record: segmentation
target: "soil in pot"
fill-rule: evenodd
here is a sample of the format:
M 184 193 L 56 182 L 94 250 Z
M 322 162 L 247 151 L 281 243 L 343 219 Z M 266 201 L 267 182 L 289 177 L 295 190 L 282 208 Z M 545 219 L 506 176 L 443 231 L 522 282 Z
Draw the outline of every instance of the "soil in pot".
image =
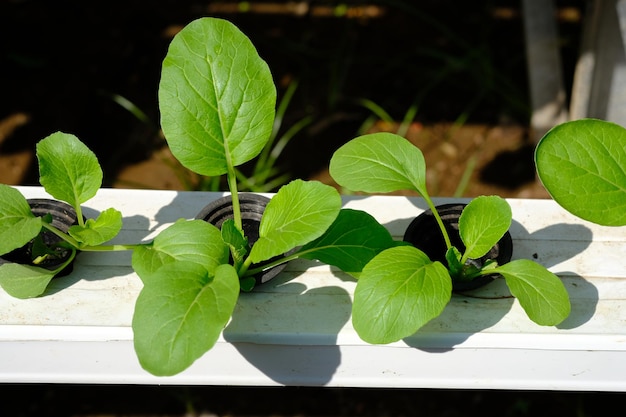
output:
M 10 262 L 28 265 L 32 265 L 44 268 L 50 270 L 55 270 L 71 256 L 72 250 L 59 245 L 63 240 L 52 232 L 42 229 L 40 235 L 22 247 L 5 254 L 0 257 L 0 263 Z M 32 212 L 35 216 L 42 217 L 50 214 L 52 219 L 51 224 L 66 234 L 70 226 L 78 224 L 76 213 L 72 206 L 64 202 L 51 199 L 27 199 Z M 35 265 L 33 263 L 33 248 L 39 238 L 41 239 L 39 243 L 43 242 L 47 247 L 55 252 L 57 256 L 49 257 Z M 56 275 L 56 277 L 68 275 L 73 269 L 73 261 Z
M 241 193 L 239 196 L 243 231 L 248 240 L 249 245 L 252 246 L 259 238 L 259 229 L 262 215 L 270 199 L 264 196 L 251 193 Z M 196 219 L 205 220 L 220 229 L 224 221 L 234 218 L 231 195 L 229 195 L 214 201 L 206 206 L 197 214 Z M 261 273 L 254 275 L 257 285 L 267 282 L 279 274 L 285 268 L 286 264 L 282 264 L 265 270 Z M 267 261 L 251 265 L 250 269 L 261 267 L 270 263 L 282 257 L 278 256 Z
M 438 261 L 447 266 L 446 255 L 446 245 L 438 224 L 431 210 L 427 210 L 415 218 L 406 229 L 403 240 L 410 243 L 427 254 L 432 261 Z M 444 204 L 436 207 L 451 240 L 451 244 L 463 252 L 466 248 L 460 238 L 458 221 L 462 211 L 466 204 Z M 512 240 L 508 231 L 493 248 L 482 258 L 469 260 L 476 266 L 481 267 L 488 260 L 495 260 L 501 265 L 510 261 L 512 254 Z M 460 292 L 472 290 L 483 286 L 500 277 L 499 273 L 477 277 L 470 281 L 452 280 L 454 292 Z

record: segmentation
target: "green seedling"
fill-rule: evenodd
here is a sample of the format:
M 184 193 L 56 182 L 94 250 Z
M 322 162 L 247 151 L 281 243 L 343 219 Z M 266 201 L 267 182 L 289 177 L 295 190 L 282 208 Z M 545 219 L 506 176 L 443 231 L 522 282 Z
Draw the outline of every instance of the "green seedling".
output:
M 459 233 L 465 248 L 463 253 L 453 245 L 426 187 L 426 166 L 422 152 L 404 138 L 392 133 L 375 133 L 355 138 L 338 149 L 330 161 L 330 175 L 342 186 L 350 190 L 372 193 L 385 193 L 402 190 L 414 190 L 422 196 L 434 214 L 447 247 L 446 264 L 431 261 L 426 254 L 412 246 L 391 247 L 376 255 L 363 269 L 358 279 L 352 311 L 353 326 L 361 338 L 369 343 L 390 343 L 412 335 L 428 322 L 441 314 L 452 297 L 452 280 L 471 280 L 483 275 L 496 274 L 503 276 L 512 295 L 516 297 L 530 319 L 540 325 L 557 325 L 568 316 L 571 308 L 567 291 L 558 277 L 534 261 L 522 259 L 499 265 L 493 262 L 478 268 L 468 261 L 484 256 L 507 232 L 512 221 L 512 213 L 507 201 L 497 196 L 484 196 L 473 199 L 464 209 L 459 220 Z
M 184 264 L 145 269 L 135 267 L 144 285 L 136 303 L 133 324 L 135 348 L 141 364 L 149 372 L 159 375 L 170 375 L 182 371 L 213 346 L 230 318 L 241 290 L 251 291 L 255 283 L 253 276 L 264 270 L 297 258 L 314 259 L 337 267 L 344 271 L 358 275 L 367 262 L 383 249 L 396 245 L 388 231 L 366 212 L 343 209 L 340 195 L 334 188 L 315 181 L 295 180 L 281 187 L 265 208 L 260 224 L 258 241 L 252 243 L 243 231 L 238 188 L 238 167 L 260 155 L 264 161 L 269 157 L 262 153 L 275 135 L 276 91 L 269 68 L 246 35 L 228 21 L 214 18 L 201 18 L 190 23 L 173 38 L 163 63 L 158 95 L 163 133 L 173 154 L 184 167 L 198 174 L 213 177 L 225 175 L 232 199 L 234 219 L 225 221 L 220 230 L 209 224 L 205 239 L 212 247 L 210 259 L 185 258 Z M 133 264 L 149 265 L 170 251 L 161 244 L 159 235 L 152 246 L 139 247 L 133 252 Z
M 45 230 L 53 233 L 61 239 L 60 244 L 48 247 L 39 240 L 33 246 L 31 264 L 6 263 L 0 266 L 0 285 L 10 294 L 19 298 L 29 298 L 41 295 L 45 290 L 51 279 L 73 261 L 78 251 L 104 251 L 132 249 L 133 245 L 104 245 L 116 236 L 122 228 L 122 214 L 112 207 L 104 211 L 95 219 L 84 219 L 81 206 L 95 196 L 102 183 L 103 173 L 96 157 L 88 148 L 73 135 L 57 132 L 42 140 L 37 144 L 36 153 L 38 159 L 41 185 L 54 198 L 68 203 L 76 212 L 78 224 L 73 226 L 65 233 L 52 225 L 49 216 L 38 217 L 33 214 L 25 197 L 17 190 L 7 185 L 0 184 L 0 254 L 5 254 L 19 248 L 36 239 Z M 67 250 L 71 251 L 70 256 L 53 271 L 39 266 L 45 260 L 52 260 Z
M 49 194 L 72 205 L 81 220 L 65 234 L 31 213 L 25 198 L 10 186 L 0 186 L 0 253 L 5 253 L 30 241 L 43 230 L 50 230 L 62 239 L 62 246 L 72 250 L 72 257 L 79 251 L 132 250 L 132 266 L 144 285 L 136 301 L 132 323 L 135 350 L 141 365 L 154 375 L 172 375 L 183 371 L 214 345 L 231 317 L 241 291 L 251 291 L 255 284 L 254 274 L 298 258 L 321 261 L 357 276 L 369 260 L 384 249 L 397 245 L 387 230 L 364 211 L 343 209 L 340 195 L 334 188 L 315 181 L 295 180 L 281 187 L 265 208 L 260 225 L 258 241 L 252 243 L 244 232 L 237 187 L 238 167 L 258 156 L 274 136 L 276 91 L 270 71 L 248 38 L 232 24 L 221 19 L 203 18 L 190 23 L 173 40 L 163 63 L 159 92 L 162 129 L 173 154 L 184 167 L 198 174 L 213 177 L 225 176 L 232 196 L 234 219 L 225 221 L 220 229 L 205 221 L 181 219 L 159 233 L 152 241 L 129 244 L 104 244 L 119 233 L 122 226 L 122 214 L 114 209 L 105 210 L 97 219 L 82 221 L 82 205 L 95 195 L 102 182 L 102 171 L 94 154 L 74 136 L 58 132 L 38 144 L 41 183 Z M 41 295 L 56 272 L 28 265 L 5 264 L 0 269 L 0 283 L 11 294 L 23 298 Z M 49 250 L 43 250 L 38 256 L 50 256 Z M 268 161 L 272 156 L 264 155 L 261 160 Z

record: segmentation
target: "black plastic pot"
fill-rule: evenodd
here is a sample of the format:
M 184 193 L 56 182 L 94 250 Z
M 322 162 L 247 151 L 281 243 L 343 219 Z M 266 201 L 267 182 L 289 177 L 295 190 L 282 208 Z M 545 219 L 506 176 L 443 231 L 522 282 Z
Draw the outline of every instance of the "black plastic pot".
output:
M 445 257 L 446 251 L 446 244 L 436 220 L 431 210 L 427 210 L 415 218 L 406 229 L 403 240 L 410 243 L 427 254 L 432 261 L 439 261 L 447 265 Z M 436 206 L 453 246 L 463 252 L 465 247 L 460 237 L 458 221 L 462 211 L 466 204 L 445 204 Z M 483 258 L 470 260 L 475 266 L 480 267 L 488 260 L 495 260 L 501 265 L 510 261 L 512 254 L 512 240 L 510 235 L 508 231 Z M 458 292 L 468 291 L 485 285 L 493 281 L 500 274 L 493 274 L 477 277 L 470 281 L 464 281 L 453 279 L 453 291 Z
M 270 199 L 263 196 L 251 193 L 240 193 L 239 197 L 243 231 L 248 240 L 249 245 L 252 246 L 259 238 L 259 229 L 262 215 Z M 229 195 L 214 201 L 206 206 L 197 214 L 196 219 L 205 220 L 220 229 L 224 221 L 234 218 L 232 203 L 232 197 Z M 261 273 L 254 275 L 257 285 L 267 282 L 279 274 L 285 268 L 286 264 L 282 264 L 265 270 Z M 267 261 L 251 265 L 250 269 L 261 267 L 281 258 L 281 255 Z
M 77 216 L 73 207 L 64 202 L 51 199 L 27 199 L 32 212 L 35 216 L 40 217 L 50 214 L 52 218 L 51 224 L 63 232 L 67 232 L 70 226 L 78 224 Z M 34 266 L 41 267 L 50 270 L 55 270 L 71 256 L 72 250 L 58 245 L 63 240 L 50 231 L 42 229 L 41 236 L 45 245 L 49 248 L 55 250 L 59 256 L 49 258 Z M 33 265 L 32 260 L 33 240 L 20 248 L 18 248 L 0 257 L 0 264 L 8 262 L 17 263 L 27 265 Z M 64 276 L 73 271 L 73 261 L 55 276 Z

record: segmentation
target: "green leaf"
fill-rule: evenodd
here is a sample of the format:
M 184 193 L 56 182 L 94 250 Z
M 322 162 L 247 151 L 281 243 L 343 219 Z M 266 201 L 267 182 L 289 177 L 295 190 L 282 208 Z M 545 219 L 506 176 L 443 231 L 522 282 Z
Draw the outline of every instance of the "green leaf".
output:
M 116 237 L 123 225 L 121 213 L 112 207 L 100 213 L 97 219 L 88 219 L 84 226 L 76 225 L 70 227 L 68 233 L 76 240 L 86 245 L 93 246 L 100 245 Z
M 456 247 L 452 246 L 446 251 L 445 258 L 447 262 L 450 276 L 456 279 L 464 279 L 464 266 L 461 262 L 462 256 L 459 251 Z
M 534 322 L 541 325 L 550 326 L 559 324 L 569 315 L 571 308 L 568 293 L 560 279 L 541 265 L 530 260 L 520 259 L 495 268 L 491 271 L 500 274 L 504 277 L 512 295 L 516 297 L 530 319 Z
M 259 232 L 259 238 L 252 248 L 250 258 L 254 264 L 289 251 L 294 248 L 305 244 L 321 236 L 330 226 L 337 217 L 342 205 L 341 197 L 335 188 L 316 181 L 295 180 L 280 188 L 267 205 L 261 220 Z
M 43 293 L 52 279 L 58 271 L 51 271 L 47 269 L 26 265 L 14 263 L 5 263 L 0 266 L 0 286 L 10 295 L 17 298 L 24 299 L 36 297 Z
M 333 155 L 330 162 L 330 173 L 337 183 L 351 190 L 373 193 L 383 193 L 410 189 L 418 191 L 423 196 L 427 195 L 425 179 L 426 168 L 423 154 L 419 149 L 404 138 L 395 134 L 383 132 L 365 135 L 353 139 L 338 149 Z
M 0 255 L 5 254 L 15 249 L 22 247 L 35 237 L 41 231 L 42 223 L 41 218 L 33 215 L 26 199 L 19 191 L 7 185 L 0 184 Z
M 503 199 L 497 196 L 481 196 L 472 200 L 463 210 L 459 219 L 459 234 L 466 248 L 462 263 L 468 258 L 476 259 L 485 255 L 503 236 L 508 230 L 511 224 L 512 218 L 512 213 L 509 204 Z
M 249 250 L 248 240 L 236 226 L 233 219 L 228 219 L 222 224 L 221 235 L 224 242 L 229 246 L 231 255 L 232 255 L 236 270 L 242 264 Z
M 564 123 L 553 128 L 542 138 L 536 149 L 535 158 L 538 175 L 545 187 L 557 203 L 573 214 L 581 218 L 601 225 L 614 226 L 622 226 L 626 224 L 626 129 L 614 123 L 592 119 L 583 119 Z
M 215 268 L 215 276 L 209 275 L 207 269 L 196 263 L 180 261 L 174 264 L 168 264 L 161 269 L 147 282 L 137 298 L 132 324 L 134 335 L 134 347 L 142 367 L 153 374 L 161 376 L 176 374 L 184 370 L 213 346 L 232 315 L 239 293 L 239 281 L 235 268 L 226 264 Z
M 66 201 L 75 208 L 95 196 L 102 183 L 103 173 L 95 154 L 74 135 L 57 132 L 42 140 L 35 146 L 39 165 L 40 182 L 44 189 L 56 199 Z
M 433 318 L 441 314 L 451 297 L 452 287 L 451 280 L 445 267 L 439 262 L 432 262 L 424 253 L 413 247 L 407 246 L 400 246 L 383 251 L 369 262 L 359 277 L 354 297 L 352 321 L 356 331 L 365 342 L 378 344 L 394 342 L 411 335 Z
M 388 230 L 367 213 L 359 210 L 342 209 L 333 223 L 321 237 L 303 246 L 297 253 L 298 257 L 318 260 L 326 264 L 335 266 L 348 273 L 355 275 L 361 272 L 363 268 L 372 258 L 385 249 L 395 246 L 399 243 L 394 241 Z
M 229 21 L 213 18 L 201 18 L 190 23 L 173 38 L 163 64 L 158 96 L 161 113 L 161 125 L 171 151 L 184 166 L 197 173 L 208 176 L 217 176 L 227 173 L 229 163 L 236 166 L 248 161 L 259 154 L 269 139 L 272 130 L 275 111 L 276 91 L 269 67 L 259 56 L 251 41 Z
M 135 248 L 132 257 L 132 267 L 145 283 L 149 277 L 165 265 L 179 261 L 186 261 L 202 265 L 211 275 L 218 265 L 228 263 L 228 248 L 223 242 L 220 231 L 212 225 L 202 220 L 180 220 L 158 234 L 152 243 Z

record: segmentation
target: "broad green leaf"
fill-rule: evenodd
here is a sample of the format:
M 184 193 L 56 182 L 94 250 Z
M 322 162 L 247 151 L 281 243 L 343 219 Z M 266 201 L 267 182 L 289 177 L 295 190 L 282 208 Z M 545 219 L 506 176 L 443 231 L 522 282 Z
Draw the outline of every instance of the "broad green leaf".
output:
M 40 182 L 44 189 L 56 199 L 66 201 L 75 208 L 95 196 L 102 183 L 103 173 L 95 154 L 74 135 L 60 132 L 56 132 L 42 140 L 36 145 L 36 152 L 39 164 Z
M 163 267 L 146 282 L 136 301 L 132 325 L 134 336 L 134 347 L 142 367 L 153 374 L 161 376 L 176 374 L 184 370 L 213 346 L 232 315 L 239 293 L 239 281 L 236 271 L 231 265 L 223 264 L 214 269 L 215 276 L 210 276 L 206 268 L 196 263 L 181 261 Z
M 234 261 L 236 270 L 242 264 L 249 250 L 248 240 L 236 226 L 233 219 L 228 219 L 222 224 L 221 231 L 221 236 L 225 243 L 229 246 L 231 255 Z
M 42 268 L 14 263 L 5 263 L 0 266 L 0 286 L 10 295 L 17 298 L 24 299 L 36 297 L 43 293 L 54 276 L 57 271 L 52 271 Z
M 538 175 L 543 184 L 556 202 L 571 213 L 581 218 L 601 225 L 614 226 L 626 226 L 626 129 L 614 123 L 592 119 L 584 119 L 564 123 L 553 128 L 543 137 L 536 148 L 535 157 Z
M 132 267 L 144 282 L 155 272 L 165 265 L 177 261 L 186 261 L 199 264 L 212 273 L 218 265 L 228 263 L 228 248 L 223 242 L 220 231 L 212 225 L 202 220 L 180 220 L 158 234 L 152 243 L 138 247 L 133 251 L 132 260 Z
M 511 224 L 512 218 L 512 213 L 509 204 L 503 199 L 497 196 L 481 196 L 472 200 L 463 210 L 459 219 L 459 233 L 462 240 L 466 247 L 464 256 L 464 260 L 468 258 L 476 259 L 485 255 L 503 236 L 508 230 Z
M 429 321 L 441 314 L 451 297 L 452 287 L 451 280 L 445 267 L 439 262 L 432 262 L 424 253 L 413 247 L 402 246 L 384 250 L 368 263 L 359 277 L 354 297 L 352 320 L 355 330 L 365 342 L 380 344 L 395 342 L 414 333 Z
M 158 94 L 161 113 L 161 125 L 171 151 L 184 166 L 197 173 L 209 176 L 221 175 L 227 173 L 229 160 L 233 167 L 247 162 L 259 154 L 269 139 L 272 130 L 275 111 L 276 91 L 269 67 L 259 56 L 251 41 L 229 21 L 213 18 L 201 18 L 190 23 L 173 38 L 162 66 L 162 71 Z
M 284 253 L 294 248 L 305 244 L 321 236 L 330 226 L 337 217 L 342 206 L 341 197 L 335 188 L 316 181 L 295 180 L 280 188 L 267 205 L 262 218 L 259 231 L 259 238 L 252 248 L 250 258 L 254 264 Z
M 333 223 L 321 237 L 303 246 L 298 252 L 299 257 L 309 259 L 315 259 L 327 264 L 335 266 L 348 273 L 355 275 L 361 272 L 364 266 L 375 256 L 383 250 L 397 245 L 401 242 L 394 241 L 388 230 L 367 213 L 359 210 L 342 209 Z
M 411 189 L 418 191 L 423 196 L 427 195 L 425 177 L 426 167 L 422 151 L 404 138 L 395 134 L 383 132 L 370 134 L 353 139 L 339 148 L 333 155 L 330 162 L 330 174 L 338 184 L 351 190 L 373 193 L 383 193 Z
M 22 247 L 35 237 L 41 231 L 42 221 L 40 217 L 35 217 L 32 213 L 28 203 L 24 196 L 17 190 L 7 185 L 0 184 L 0 255 L 5 254 L 15 249 Z
M 101 212 L 97 219 L 88 219 L 84 226 L 76 225 L 70 227 L 68 233 L 76 240 L 86 245 L 93 246 L 100 245 L 116 237 L 123 225 L 121 212 L 113 208 Z
M 541 265 L 530 260 L 519 259 L 493 269 L 494 273 L 499 273 L 504 277 L 512 295 L 516 297 L 530 319 L 534 322 L 541 325 L 550 326 L 559 324 L 569 315 L 571 308 L 568 293 L 560 279 Z

